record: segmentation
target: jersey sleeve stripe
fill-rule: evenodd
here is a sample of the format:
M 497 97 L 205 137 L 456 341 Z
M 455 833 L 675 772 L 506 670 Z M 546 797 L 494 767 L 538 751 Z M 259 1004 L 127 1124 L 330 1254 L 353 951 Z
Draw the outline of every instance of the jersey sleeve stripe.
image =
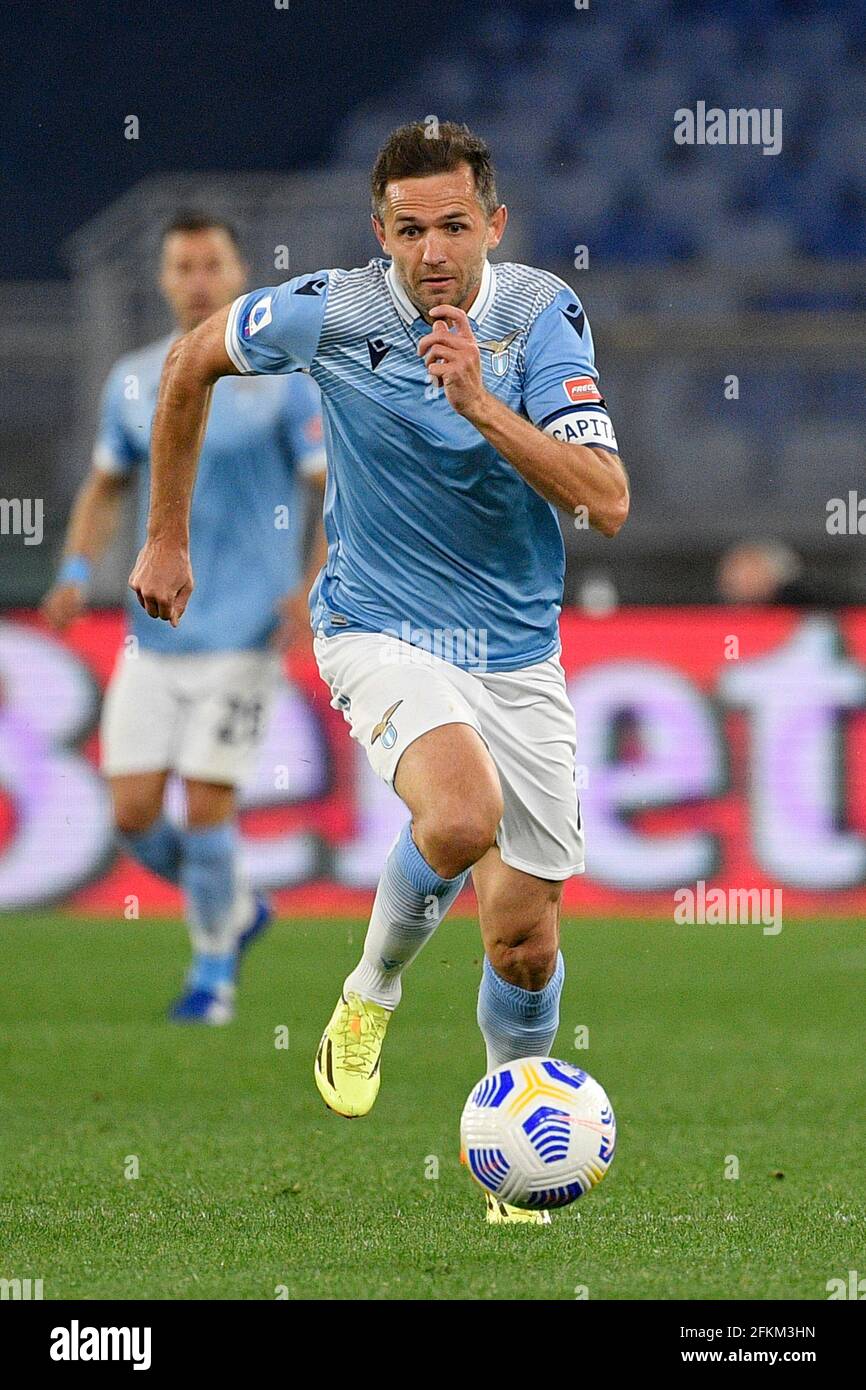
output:
M 246 359 L 237 331 L 237 324 L 241 307 L 246 299 L 247 295 L 241 295 L 232 304 L 227 321 L 225 333 L 225 345 L 227 353 L 232 362 L 242 374 L 254 374 Z
M 582 404 L 575 403 L 565 406 L 551 413 L 538 423 L 538 428 L 543 430 L 549 425 L 564 416 L 578 413 L 584 411 L 601 414 L 610 418 L 605 404 L 596 402 L 586 402 Z

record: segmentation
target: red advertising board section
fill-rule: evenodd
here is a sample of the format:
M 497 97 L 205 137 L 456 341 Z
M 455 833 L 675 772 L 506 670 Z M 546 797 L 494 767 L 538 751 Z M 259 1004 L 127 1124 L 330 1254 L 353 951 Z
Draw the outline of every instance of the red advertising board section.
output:
M 703 881 L 710 887 L 783 890 L 785 913 L 855 914 L 866 908 L 866 611 L 813 615 L 783 609 L 624 609 L 602 619 L 567 611 L 562 618 L 563 661 L 578 722 L 577 779 L 587 843 L 587 872 L 565 886 L 565 910 L 589 914 L 670 916 L 676 889 Z M 76 910 L 120 915 L 130 894 L 139 896 L 141 914 L 179 911 L 179 895 L 125 858 L 113 859 L 106 798 L 92 769 L 99 765 L 95 713 L 124 634 L 120 613 L 97 613 L 79 621 L 62 644 L 43 631 L 35 615 L 23 613 L 2 624 L 0 652 L 0 905 L 62 900 Z M 264 756 L 268 764 L 242 815 L 243 836 L 255 878 L 273 888 L 282 914 L 366 913 L 382 858 L 405 812 L 395 795 L 374 780 L 339 711 L 333 709 L 310 654 L 287 660 L 287 698 Z M 64 702 L 88 703 L 91 711 L 63 724 Z M 283 791 L 268 795 L 280 757 L 285 758 Z M 53 772 L 47 746 L 66 748 Z

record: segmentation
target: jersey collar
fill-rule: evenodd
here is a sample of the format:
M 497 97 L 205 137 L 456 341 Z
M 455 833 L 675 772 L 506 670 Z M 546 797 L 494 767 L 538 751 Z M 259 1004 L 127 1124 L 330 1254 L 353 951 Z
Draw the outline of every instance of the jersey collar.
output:
M 496 285 L 493 267 L 485 260 L 478 294 L 467 312 L 470 319 L 479 325 L 492 306 L 495 296 Z M 392 260 L 385 274 L 385 281 L 399 315 L 403 322 L 410 325 L 421 317 L 418 310 L 409 298 L 399 281 Z

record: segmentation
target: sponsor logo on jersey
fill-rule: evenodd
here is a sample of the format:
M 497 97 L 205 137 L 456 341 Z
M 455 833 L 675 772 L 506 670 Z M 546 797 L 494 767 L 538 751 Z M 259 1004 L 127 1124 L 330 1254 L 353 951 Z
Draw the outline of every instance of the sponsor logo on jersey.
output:
M 397 731 L 391 722 L 391 718 L 401 703 L 402 699 L 394 703 L 383 715 L 381 720 L 374 726 L 371 736 L 371 746 L 381 737 L 383 748 L 390 749 L 395 745 L 397 737 Z
M 563 388 L 568 399 L 574 403 L 600 403 L 603 399 L 593 378 L 585 375 L 569 378 L 563 381 Z
M 248 338 L 253 336 L 260 330 L 272 322 L 272 296 L 268 295 L 261 299 L 252 307 L 243 330 L 243 337 Z
M 479 349 L 491 353 L 491 366 L 495 375 L 504 376 L 508 370 L 510 363 L 510 347 L 521 330 L 514 330 L 501 339 L 493 340 L 479 341 L 478 345 Z

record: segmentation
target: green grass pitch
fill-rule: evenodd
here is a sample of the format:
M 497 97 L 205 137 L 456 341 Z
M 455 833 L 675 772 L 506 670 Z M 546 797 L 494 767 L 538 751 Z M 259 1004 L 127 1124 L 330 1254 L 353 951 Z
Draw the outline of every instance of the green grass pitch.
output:
M 84 921 L 45 912 L 0 918 L 0 1278 L 43 1278 L 45 1298 L 250 1299 L 309 1299 L 574 1299 L 584 1287 L 591 1299 L 826 1299 L 826 1280 L 866 1269 L 866 1182 L 862 1153 L 864 936 L 861 923 L 790 923 L 774 938 L 751 926 L 676 926 L 671 922 L 567 921 L 562 930 L 568 971 L 556 1052 L 595 1073 L 610 1093 L 618 1119 L 618 1154 L 603 1184 L 544 1228 L 487 1228 L 481 1194 L 458 1162 L 458 1120 L 467 1091 L 486 1068 L 473 1014 L 480 965 L 477 927 L 464 920 L 447 921 L 406 978 L 404 1000 L 385 1045 L 381 1098 L 370 1117 L 350 1122 L 327 1113 L 313 1085 L 311 1064 L 318 1039 L 362 939 L 361 922 L 281 923 L 249 955 L 235 1025 L 223 1030 L 178 1029 L 162 1021 L 162 1009 L 181 980 L 188 949 L 180 923 Z M 575 1051 L 575 1029 L 589 1027 L 589 1048 Z M 737 1180 L 724 1176 L 731 1155 L 740 1163 Z M 287 1028 L 288 1048 L 274 1045 Z

